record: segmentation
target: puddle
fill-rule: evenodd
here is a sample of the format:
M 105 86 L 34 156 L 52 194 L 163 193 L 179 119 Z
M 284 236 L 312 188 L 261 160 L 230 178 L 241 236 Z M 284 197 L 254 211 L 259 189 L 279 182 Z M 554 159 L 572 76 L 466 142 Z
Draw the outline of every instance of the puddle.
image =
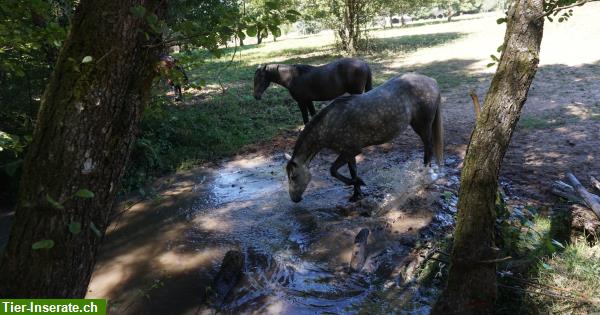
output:
M 125 254 L 107 253 L 96 271 L 88 297 L 105 294 L 128 307 L 117 306 L 115 313 L 152 314 L 161 308 L 156 303 L 182 293 L 187 305 L 173 305 L 169 313 L 210 313 L 216 308 L 226 313 L 245 314 L 356 314 L 372 294 L 382 290 L 384 283 L 388 282 L 401 257 L 405 257 L 424 230 L 447 227 L 453 219 L 451 215 L 433 212 L 433 204 L 440 198 L 424 189 L 445 175 L 421 166 L 421 156 L 404 156 L 394 153 L 386 156 L 364 157 L 358 163 L 359 174 L 368 185 L 363 189 L 368 198 L 354 204 L 348 202 L 353 189 L 330 177 L 328 168 L 336 156 L 320 153 L 311 166 L 313 177 L 301 203 L 293 203 L 289 198 L 283 157 L 243 159 L 228 163 L 219 169 L 205 170 L 189 179 L 191 202 L 176 206 L 171 205 L 161 211 L 181 218 L 174 233 L 174 226 L 147 229 L 155 233 L 156 242 L 147 254 L 126 255 L 128 260 L 143 260 L 148 273 L 129 276 L 151 279 L 155 269 L 160 269 L 161 287 L 150 289 L 145 301 L 123 290 L 101 288 L 102 279 L 110 279 L 117 269 L 122 279 L 127 273 L 115 266 L 115 261 L 124 261 Z M 217 305 L 209 305 L 209 285 L 219 269 L 224 255 L 227 250 L 238 250 L 245 256 L 244 275 L 238 285 Z M 356 234 L 365 227 L 370 230 L 364 267 L 359 271 L 350 271 L 350 263 Z M 183 276 L 189 283 L 187 289 L 181 287 Z M 136 300 L 134 307 L 122 300 Z M 109 238 L 108 244 L 118 242 Z M 128 229 L 125 223 L 121 229 Z

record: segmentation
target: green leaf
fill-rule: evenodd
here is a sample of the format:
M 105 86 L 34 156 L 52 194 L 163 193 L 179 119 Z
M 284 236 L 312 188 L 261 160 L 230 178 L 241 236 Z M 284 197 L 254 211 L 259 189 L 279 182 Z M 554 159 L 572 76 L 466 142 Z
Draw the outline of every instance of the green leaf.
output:
M 33 250 L 48 249 L 53 248 L 55 244 L 53 240 L 47 239 L 43 240 L 41 240 L 36 242 L 32 244 L 32 248 Z
M 146 10 L 143 6 L 139 5 L 137 5 L 130 8 L 130 12 L 135 16 L 139 18 L 143 17 L 145 15 L 146 11 Z
M 501 18 L 497 19 L 496 23 L 497 21 L 497 25 L 498 24 L 506 23 L 507 21 L 507 19 L 505 18 Z
M 86 56 L 82 59 L 81 63 L 88 63 L 92 61 L 93 60 L 92 56 Z
M 251 25 L 253 26 L 249 26 L 246 30 L 246 34 L 250 37 L 255 37 L 257 34 L 257 29 L 256 25 Z
M 488 68 L 493 66 L 497 63 L 493 62 L 491 63 L 489 63 L 486 65 Z
M 497 58 L 496 56 L 492 54 L 491 56 L 490 54 L 491 59 L 497 62 L 499 62 L 498 56 Z
M 56 201 L 48 195 L 46 195 L 46 199 L 50 205 L 51 205 L 56 209 L 63 210 L 64 208 L 64 206 L 58 202 Z
M 101 238 L 102 234 L 96 225 L 92 222 L 91 221 L 90 228 L 99 238 L 100 236 Z
M 85 199 L 89 199 L 94 197 L 94 193 L 89 190 L 85 189 L 79 189 L 75 194 L 76 197 L 84 198 Z
M 275 38 L 276 37 L 280 37 L 281 35 L 281 31 L 278 27 L 274 27 L 270 26 L 269 29 Z
M 266 3 L 265 1 L 265 5 L 268 9 L 275 10 L 276 10 L 278 6 L 276 2 L 274 1 L 267 1 Z
M 75 235 L 80 233 L 81 231 L 81 223 L 77 222 L 71 222 L 68 227 L 70 232 L 71 233 Z

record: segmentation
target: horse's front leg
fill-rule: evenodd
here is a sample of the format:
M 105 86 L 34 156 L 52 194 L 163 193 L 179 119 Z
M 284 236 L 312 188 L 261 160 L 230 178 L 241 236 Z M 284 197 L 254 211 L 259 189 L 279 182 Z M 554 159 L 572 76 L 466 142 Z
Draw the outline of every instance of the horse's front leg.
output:
M 348 185 L 352 185 L 354 184 L 353 180 L 345 176 L 341 175 L 338 171 L 344 164 L 348 163 L 348 157 L 342 154 L 334 161 L 330 169 L 330 172 L 331 176 L 341 181 L 345 184 Z
M 352 157 L 352 158 L 348 160 L 348 166 L 352 180 L 354 188 L 354 192 L 352 197 L 350 199 L 351 203 L 359 200 L 363 198 L 364 196 L 360 188 L 361 185 L 366 185 L 362 179 L 357 175 L 356 161 L 355 157 Z
M 302 116 L 304 124 L 305 126 L 309 121 L 308 110 L 307 106 L 305 102 L 298 101 L 298 105 L 301 111 Z
M 308 101 L 307 104 L 308 109 L 310 113 L 310 116 L 313 117 L 316 115 L 316 110 L 314 105 L 312 101 Z

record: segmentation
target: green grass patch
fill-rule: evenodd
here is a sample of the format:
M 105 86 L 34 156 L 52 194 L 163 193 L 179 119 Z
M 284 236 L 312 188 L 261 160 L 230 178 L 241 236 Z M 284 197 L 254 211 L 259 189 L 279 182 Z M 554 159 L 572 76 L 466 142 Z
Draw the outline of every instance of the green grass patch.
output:
M 591 314 L 600 313 L 600 244 L 591 246 L 583 240 L 567 245 L 563 251 L 543 260 L 538 267 L 537 279 L 539 283 L 550 288 L 560 288 L 559 292 L 564 295 L 574 297 L 574 300 L 563 298 L 555 298 L 539 294 L 533 294 L 533 300 L 541 314 Z M 584 303 L 585 299 L 590 303 Z
M 569 239 L 570 213 L 556 210 L 550 217 L 539 215 L 533 207 L 513 208 L 509 215 L 501 211 L 500 216 L 503 255 L 510 255 L 513 259 L 497 267 L 501 275 L 498 280 L 499 296 L 495 309 L 495 314 L 587 314 L 600 311 L 600 301 L 598 297 L 600 293 L 600 245 L 590 245 L 583 240 L 571 243 Z

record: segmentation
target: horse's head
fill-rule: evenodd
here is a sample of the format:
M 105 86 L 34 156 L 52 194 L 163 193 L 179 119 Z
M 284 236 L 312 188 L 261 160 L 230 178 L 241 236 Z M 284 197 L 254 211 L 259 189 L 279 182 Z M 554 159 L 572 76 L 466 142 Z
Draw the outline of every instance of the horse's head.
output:
M 254 97 L 256 100 L 260 100 L 262 96 L 262 95 L 269 85 L 270 81 L 267 74 L 266 65 L 262 65 L 257 68 L 255 72 L 254 81 Z
M 310 172 L 308 168 L 305 164 L 295 162 L 294 160 L 290 160 L 286 166 L 286 170 L 288 178 L 289 189 L 289 193 L 291 200 L 295 202 L 299 202 L 302 200 L 302 196 L 307 187 L 308 184 L 311 180 L 311 176 Z

